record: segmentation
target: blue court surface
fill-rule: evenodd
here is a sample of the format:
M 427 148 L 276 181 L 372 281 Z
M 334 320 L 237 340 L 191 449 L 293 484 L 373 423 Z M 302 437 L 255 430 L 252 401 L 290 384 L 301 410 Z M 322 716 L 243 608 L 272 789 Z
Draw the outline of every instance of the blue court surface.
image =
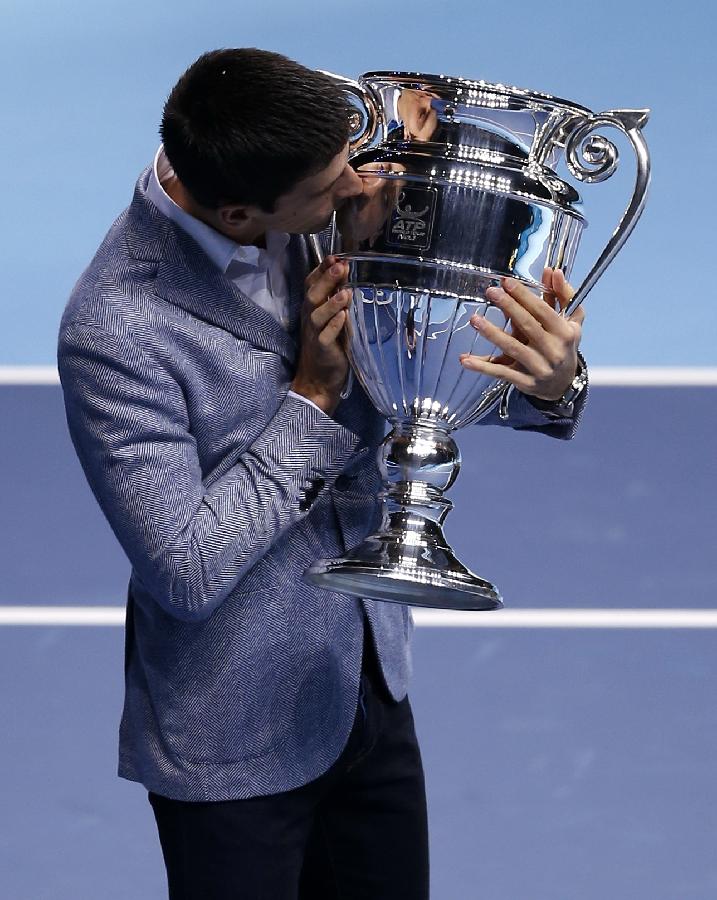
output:
M 446 533 L 464 563 L 501 586 L 507 611 L 445 616 L 415 610 L 414 677 L 409 692 L 424 760 L 430 818 L 432 897 L 436 900 L 707 900 L 717 897 L 717 687 L 716 538 L 714 503 L 717 390 L 713 387 L 593 387 L 582 426 L 572 442 L 477 425 L 457 434 L 463 460 Z M 0 829 L 0 899 L 9 900 L 146 900 L 167 896 L 161 853 L 145 790 L 115 777 L 117 735 L 123 692 L 121 612 L 129 569 L 86 484 L 67 435 L 58 385 L 0 385 L 4 479 L 2 511 L 3 607 L 115 607 L 114 625 L 25 624 L 0 626 L 2 814 Z M 676 609 L 672 622 L 642 619 L 617 628 L 621 609 L 649 615 Z M 602 610 L 602 627 L 587 627 L 566 617 L 578 610 Z M 504 614 L 509 627 L 490 627 Z

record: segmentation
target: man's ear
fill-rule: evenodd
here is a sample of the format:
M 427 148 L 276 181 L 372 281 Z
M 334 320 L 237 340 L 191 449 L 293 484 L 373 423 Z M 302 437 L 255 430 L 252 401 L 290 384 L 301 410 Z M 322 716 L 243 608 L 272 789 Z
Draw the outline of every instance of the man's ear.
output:
M 222 224 L 230 228 L 243 227 L 251 217 L 251 207 L 243 205 L 228 205 L 220 207 L 217 211 Z

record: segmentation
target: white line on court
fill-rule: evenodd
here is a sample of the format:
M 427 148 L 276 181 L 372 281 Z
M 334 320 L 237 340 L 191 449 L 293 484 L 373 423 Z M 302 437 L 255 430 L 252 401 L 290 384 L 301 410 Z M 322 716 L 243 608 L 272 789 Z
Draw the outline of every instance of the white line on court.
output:
M 538 628 L 667 629 L 717 629 L 717 609 L 512 609 L 483 612 L 413 608 L 414 621 L 417 627 L 462 628 Z M 125 619 L 125 608 L 121 606 L 0 606 L 0 626 L 123 626 Z
M 597 386 L 632 387 L 689 386 L 717 386 L 717 367 L 606 367 L 596 366 L 590 368 L 590 384 Z M 57 368 L 53 366 L 0 366 L 0 385 L 47 385 L 60 384 Z
M 717 386 L 717 367 L 604 367 L 596 366 L 589 369 L 590 384 L 598 386 L 634 387 L 689 386 Z
M 17 386 L 24 385 L 46 385 L 59 384 L 59 376 L 57 368 L 53 366 L 0 366 L 0 384 Z
M 595 628 L 617 629 L 622 628 L 717 628 L 717 609 L 580 609 L 554 608 L 532 609 L 505 609 L 489 612 L 470 612 L 454 610 L 420 609 L 412 608 L 416 626 L 459 628 L 469 627 L 486 628 L 570 628 L 574 629 Z

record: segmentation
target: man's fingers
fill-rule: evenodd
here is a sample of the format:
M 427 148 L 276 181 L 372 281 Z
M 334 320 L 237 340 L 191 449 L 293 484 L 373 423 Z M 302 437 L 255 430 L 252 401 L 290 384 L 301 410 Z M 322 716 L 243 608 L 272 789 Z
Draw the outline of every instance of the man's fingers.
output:
M 557 313 L 531 292 L 526 286 L 521 284 L 514 279 L 504 279 L 504 289 L 492 287 L 486 291 L 486 295 L 489 300 L 497 305 L 512 322 L 530 341 L 541 342 L 543 330 L 553 333 L 556 329 L 553 320 L 559 318 Z
M 503 289 L 494 287 L 487 289 L 486 296 L 503 310 L 513 323 L 527 335 L 529 339 L 537 342 L 541 340 L 540 330 L 561 337 L 565 336 L 564 317 L 556 310 L 550 300 L 546 303 L 546 297 L 539 298 L 525 285 L 513 278 L 503 278 Z M 547 268 L 544 272 L 543 284 L 549 280 L 560 309 L 564 309 L 573 297 L 575 292 L 562 273 L 557 269 L 552 270 L 552 275 L 547 275 Z M 578 325 L 583 319 L 575 319 Z
M 307 289 L 317 282 L 328 269 L 337 262 L 337 257 L 333 255 L 329 255 L 324 258 L 321 263 L 308 274 L 305 280 L 305 288 Z
M 340 310 L 334 314 L 327 324 L 323 329 L 318 336 L 319 343 L 326 347 L 330 346 L 336 339 L 346 320 L 346 310 Z
M 559 307 L 561 311 L 565 309 L 573 298 L 576 292 L 572 286 L 568 283 L 562 270 L 556 268 L 553 273 L 552 284 L 553 284 L 554 294 L 558 301 Z M 581 324 L 585 315 L 583 308 L 579 307 L 570 317 L 570 320 Z
M 567 281 L 563 272 L 557 268 L 546 267 L 543 272 L 542 282 L 545 289 L 543 298 L 554 310 L 556 298 L 558 300 L 558 309 L 563 309 L 570 301 L 576 292 Z
M 542 358 L 532 347 L 518 340 L 512 335 L 505 332 L 500 328 L 490 322 L 486 318 L 476 315 L 470 320 L 473 327 L 497 348 L 503 351 L 503 355 L 521 364 L 528 370 L 538 372 L 541 366 Z
M 545 267 L 543 271 L 542 282 L 545 289 L 543 293 L 543 298 L 548 305 L 553 306 L 552 298 L 553 292 L 553 269 L 549 267 Z
M 346 280 L 348 273 L 348 264 L 340 260 L 327 265 L 323 270 L 319 272 L 317 277 L 306 289 L 306 296 L 310 303 L 315 307 L 324 303 L 329 296 L 334 293 L 335 289 Z
M 553 273 L 552 282 L 553 286 L 553 290 L 559 302 L 561 310 L 568 304 L 576 292 L 567 281 L 564 274 L 560 268 L 554 268 Z
M 460 362 L 465 368 L 484 373 L 493 377 L 508 381 L 526 393 L 532 389 L 534 381 L 529 375 L 515 368 L 487 361 L 483 358 L 469 354 L 460 355 Z
M 566 308 L 575 295 L 575 291 L 572 286 L 568 283 L 563 272 L 559 269 L 555 269 L 553 274 L 552 283 L 554 287 L 554 292 L 559 304 L 561 311 Z M 569 321 L 576 323 L 581 327 L 585 317 L 585 310 L 581 304 L 569 317 Z
M 315 307 L 310 316 L 311 322 L 317 330 L 323 329 L 336 313 L 347 305 L 351 298 L 352 293 L 350 289 L 344 289 L 336 293 L 325 302 Z

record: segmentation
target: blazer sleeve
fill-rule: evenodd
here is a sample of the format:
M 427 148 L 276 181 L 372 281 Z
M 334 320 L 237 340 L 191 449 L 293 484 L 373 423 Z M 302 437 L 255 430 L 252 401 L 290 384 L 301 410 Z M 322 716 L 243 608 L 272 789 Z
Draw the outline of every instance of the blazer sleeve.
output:
M 60 331 L 58 363 L 70 436 L 91 489 L 143 585 L 166 612 L 183 621 L 202 621 L 211 615 L 253 565 L 285 531 L 308 514 L 307 485 L 314 485 L 313 498 L 334 480 L 351 458 L 366 452 L 358 436 L 318 409 L 287 392 L 270 422 L 227 472 L 205 487 L 181 387 L 167 371 L 149 359 L 130 334 L 114 334 L 99 325 L 81 323 Z

